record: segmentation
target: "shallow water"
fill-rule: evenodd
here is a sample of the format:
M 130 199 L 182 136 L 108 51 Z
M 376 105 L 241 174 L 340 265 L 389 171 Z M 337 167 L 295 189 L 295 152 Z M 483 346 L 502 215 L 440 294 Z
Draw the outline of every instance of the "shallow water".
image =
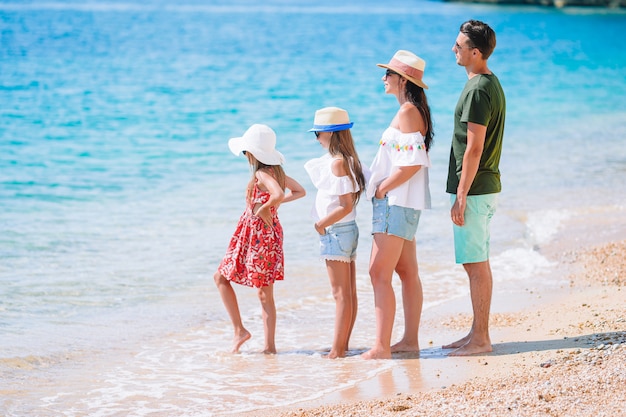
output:
M 309 216 L 314 191 L 301 165 L 323 152 L 308 130 L 315 109 L 333 104 L 347 109 L 355 123 L 353 132 L 362 161 L 371 162 L 380 136 L 398 105 L 383 93 L 378 62 L 386 62 L 396 49 L 411 49 L 427 60 L 426 79 L 437 134 L 432 152 L 431 187 L 434 208 L 422 214 L 417 240 L 426 311 L 467 294 L 466 277 L 454 263 L 445 184 L 453 108 L 466 77 L 450 50 L 461 22 L 472 16 L 490 22 L 498 34 L 498 46 L 489 64 L 504 86 L 508 102 L 505 148 L 502 162 L 503 190 L 492 230 L 492 263 L 497 289 L 562 284 L 553 280 L 536 281 L 552 267 L 540 249 L 552 242 L 568 219 L 624 210 L 626 159 L 622 144 L 626 133 L 626 54 L 619 44 L 626 17 L 622 11 L 586 9 L 562 10 L 451 4 L 434 2 L 307 4 L 237 2 L 233 4 L 98 2 L 0 2 L 2 72 L 0 126 L 0 407 L 3 416 L 42 415 L 197 415 L 232 414 L 319 397 L 373 378 L 392 367 L 394 362 L 362 362 L 357 355 L 373 343 L 373 297 L 367 274 L 370 204 L 362 201 L 357 220 L 362 232 L 358 256 L 359 313 L 351 344 L 351 357 L 337 362 L 321 358 L 331 344 L 334 309 L 325 270 L 316 255 L 316 237 Z M 243 318 L 254 336 L 239 355 L 230 355 L 231 329 L 211 279 L 243 207 L 243 192 L 249 173 L 244 159 L 230 155 L 225 142 L 256 122 L 270 124 L 278 134 L 278 147 L 287 157 L 286 171 L 309 190 L 307 198 L 282 206 L 280 214 L 285 233 L 287 279 L 275 286 L 278 313 L 277 356 L 262 356 L 262 325 L 255 291 L 238 287 Z M 433 336 L 423 327 L 422 346 Z M 399 303 L 396 334 L 402 326 Z

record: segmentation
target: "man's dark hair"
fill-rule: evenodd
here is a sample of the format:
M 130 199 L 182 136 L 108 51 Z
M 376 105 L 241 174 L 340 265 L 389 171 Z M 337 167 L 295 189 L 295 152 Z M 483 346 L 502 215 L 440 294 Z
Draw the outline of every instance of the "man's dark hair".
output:
M 476 20 L 469 20 L 460 25 L 460 32 L 466 35 L 469 39 L 470 47 L 476 47 L 482 54 L 484 60 L 488 59 L 496 46 L 496 35 L 492 28 L 486 23 Z

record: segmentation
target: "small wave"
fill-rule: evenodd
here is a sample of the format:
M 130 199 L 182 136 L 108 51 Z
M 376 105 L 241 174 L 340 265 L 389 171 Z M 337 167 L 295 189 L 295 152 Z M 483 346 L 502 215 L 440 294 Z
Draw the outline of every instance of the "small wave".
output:
M 490 261 L 495 281 L 506 282 L 513 281 L 528 280 L 533 278 L 555 265 L 555 263 L 550 261 L 538 252 L 530 248 L 512 248 L 494 257 Z
M 572 216 L 568 210 L 543 210 L 530 213 L 526 222 L 528 233 L 527 231 L 528 237 L 532 245 L 542 245 L 550 242 L 559 230 L 562 223 Z
M 41 357 L 31 355 L 24 357 L 0 358 L 0 367 L 4 367 L 19 370 L 32 370 L 40 367 L 49 363 L 49 360 Z

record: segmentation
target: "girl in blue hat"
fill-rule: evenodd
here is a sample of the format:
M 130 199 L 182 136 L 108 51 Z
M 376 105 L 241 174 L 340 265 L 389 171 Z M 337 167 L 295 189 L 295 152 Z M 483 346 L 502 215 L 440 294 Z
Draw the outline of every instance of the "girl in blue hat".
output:
M 336 312 L 333 343 L 327 358 L 345 357 L 357 313 L 356 268 L 355 263 L 359 232 L 356 222 L 356 206 L 367 182 L 350 131 L 353 124 L 345 110 L 335 107 L 327 107 L 316 112 L 313 129 L 308 130 L 314 132 L 321 146 L 329 151 L 324 156 L 310 160 L 304 166 L 317 190 L 316 198 L 312 213 L 316 221 L 314 226 L 320 237 L 320 257 L 325 261 L 334 299 L 336 304 Z

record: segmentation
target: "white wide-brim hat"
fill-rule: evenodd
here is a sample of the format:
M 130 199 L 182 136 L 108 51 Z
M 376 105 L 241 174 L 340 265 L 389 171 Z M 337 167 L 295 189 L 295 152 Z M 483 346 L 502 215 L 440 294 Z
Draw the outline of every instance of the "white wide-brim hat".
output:
M 285 161 L 284 156 L 275 149 L 276 141 L 276 134 L 270 127 L 262 124 L 252 124 L 242 137 L 230 138 L 228 144 L 229 148 L 233 154 L 238 155 L 242 152 L 250 152 L 257 160 L 266 165 L 282 165 Z
M 411 81 L 415 84 L 425 89 L 429 88 L 422 80 L 426 64 L 424 60 L 413 53 L 405 50 L 398 50 L 391 59 L 388 64 L 377 64 L 377 66 L 390 69 Z
M 327 107 L 316 111 L 314 119 L 314 124 L 313 128 L 309 129 L 309 132 L 332 132 L 350 129 L 354 125 L 350 121 L 348 113 L 346 110 L 336 107 Z

